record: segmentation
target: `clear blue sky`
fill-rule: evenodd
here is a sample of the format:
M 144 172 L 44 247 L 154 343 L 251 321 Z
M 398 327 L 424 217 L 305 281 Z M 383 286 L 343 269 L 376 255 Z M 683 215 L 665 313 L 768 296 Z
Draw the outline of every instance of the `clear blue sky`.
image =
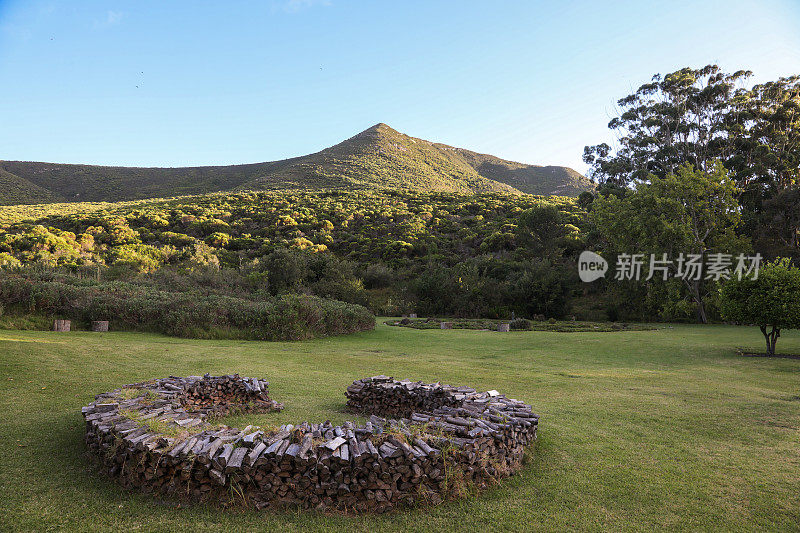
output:
M 617 100 L 656 74 L 717 61 L 728 70 L 751 69 L 759 81 L 800 72 L 800 0 L 723 1 L 539 2 L 406 1 L 280 0 L 259 2 L 217 1 L 0 1 L 0 159 L 152 166 L 173 166 L 267 161 L 318 151 L 381 121 L 407 134 L 530 163 L 567 165 L 583 171 L 582 146 L 612 140 L 606 126 Z

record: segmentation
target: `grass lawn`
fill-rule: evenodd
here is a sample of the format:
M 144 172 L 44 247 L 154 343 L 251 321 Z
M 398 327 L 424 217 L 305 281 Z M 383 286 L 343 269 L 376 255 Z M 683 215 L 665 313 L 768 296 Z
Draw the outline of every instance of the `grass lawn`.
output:
M 145 531 L 254 530 L 407 531 L 632 530 L 797 530 L 800 526 L 800 360 L 738 357 L 734 349 L 764 350 L 758 328 L 679 326 L 651 331 L 588 333 L 446 331 L 388 327 L 380 321 L 376 332 L 298 343 L 185 340 L 145 334 L 69 332 L 0 331 L 0 530 L 138 530 Z M 531 449 L 532 459 L 522 472 L 477 497 L 387 515 L 347 516 L 291 511 L 222 510 L 206 506 L 185 507 L 127 491 L 92 470 L 85 454 L 80 407 L 92 400 L 93 394 L 146 378 L 207 373 L 266 377 L 273 397 L 287 406 L 283 413 L 232 417 L 229 424 L 346 420 L 344 389 L 355 378 L 378 374 L 495 389 L 531 403 L 540 416 L 540 439 Z M 800 335 L 789 332 L 778 343 L 779 351 L 800 353 Z

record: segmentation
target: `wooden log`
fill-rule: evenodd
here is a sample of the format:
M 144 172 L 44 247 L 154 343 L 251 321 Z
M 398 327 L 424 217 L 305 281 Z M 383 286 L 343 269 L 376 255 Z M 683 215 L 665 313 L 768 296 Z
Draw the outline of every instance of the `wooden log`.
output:
M 229 473 L 241 467 L 246 454 L 250 451 L 249 448 L 243 447 L 236 447 L 233 451 L 225 466 L 225 473 Z

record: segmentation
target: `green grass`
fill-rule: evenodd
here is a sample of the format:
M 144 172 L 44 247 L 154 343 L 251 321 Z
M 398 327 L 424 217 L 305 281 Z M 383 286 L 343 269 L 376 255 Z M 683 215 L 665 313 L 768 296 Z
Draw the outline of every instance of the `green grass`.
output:
M 296 343 L 185 340 L 145 334 L 120 333 L 0 331 L 0 520 L 6 530 L 271 531 L 459 531 L 656 530 L 798 530 L 800 512 L 800 360 L 738 357 L 735 349 L 759 350 L 763 341 L 757 328 L 682 326 L 658 330 L 608 333 L 524 332 L 506 336 L 471 330 L 426 331 L 380 325 L 375 332 Z M 355 517 L 292 511 L 222 510 L 208 506 L 181 507 L 148 495 L 129 492 L 92 470 L 85 455 L 80 407 L 91 401 L 94 394 L 148 378 L 205 373 L 234 373 L 269 378 L 273 397 L 287 406 L 282 413 L 236 416 L 229 422 L 271 424 L 308 419 L 346 421 L 344 389 L 353 379 L 378 373 L 499 390 L 531 403 L 540 416 L 540 438 L 524 471 L 477 497 L 388 515 Z M 780 351 L 800 353 L 800 335 L 790 332 L 780 339 Z

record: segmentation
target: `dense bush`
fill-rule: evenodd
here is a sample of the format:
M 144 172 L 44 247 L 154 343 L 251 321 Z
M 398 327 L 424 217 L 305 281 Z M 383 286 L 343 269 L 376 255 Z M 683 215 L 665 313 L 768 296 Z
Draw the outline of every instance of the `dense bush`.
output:
M 488 257 L 478 257 L 450 268 L 439 264 L 428 265 L 411 284 L 412 292 L 416 298 L 419 312 L 425 315 L 453 315 L 463 317 L 507 318 L 513 313 L 529 316 L 540 314 L 550 317 L 564 317 L 569 309 L 570 275 L 563 266 L 544 261 L 513 261 L 497 262 Z
M 404 191 L 290 192 L 230 194 L 126 204 L 73 213 L 54 210 L 52 217 L 32 208 L 28 222 L 20 209 L 17 218 L 0 224 L 0 266 L 39 265 L 49 268 L 66 268 L 78 273 L 90 267 L 104 280 L 121 280 L 165 291 L 196 290 L 204 294 L 259 300 L 287 294 L 307 294 L 367 306 L 372 312 L 392 316 L 411 312 L 470 317 L 510 318 L 512 312 L 526 316 L 538 314 L 562 317 L 568 312 L 571 294 L 577 294 L 578 282 L 566 273 L 573 270 L 585 213 L 571 199 L 489 194 L 424 193 Z
M 0 225 L 0 266 L 41 265 L 49 268 L 100 269 L 102 279 L 116 279 L 168 290 L 192 288 L 210 294 L 260 299 L 285 294 L 308 294 L 368 306 L 373 312 L 392 315 L 417 311 L 447 315 L 509 317 L 511 312 L 563 316 L 568 305 L 560 295 L 568 293 L 573 281 L 552 284 L 550 275 L 539 281 L 539 256 L 548 256 L 558 276 L 570 267 L 584 213 L 571 199 L 491 194 L 422 193 L 391 191 L 338 191 L 229 194 L 140 203 L 67 213 L 55 209 L 50 217 L 31 207 L 30 222 L 20 209 L 18 218 Z
M 800 328 L 800 269 L 793 266 L 788 258 L 780 258 L 763 266 L 757 278 L 749 277 L 733 278 L 725 282 L 720 291 L 722 312 L 726 319 L 742 324 L 754 324 L 758 326 L 765 338 L 768 355 L 775 355 L 775 347 L 782 330 Z
M 511 330 L 532 330 L 532 324 L 529 320 L 525 319 L 516 319 L 511 321 L 509 325 Z
M 70 276 L 18 274 L 6 272 L 0 276 L 0 300 L 5 306 L 27 312 L 58 316 L 86 322 L 93 320 L 111 320 L 115 328 L 150 331 L 183 337 L 214 338 L 237 338 L 271 340 L 298 340 L 321 336 L 342 334 L 374 329 L 374 317 L 365 307 L 306 295 L 285 295 L 267 300 L 256 301 L 215 294 L 201 294 L 195 291 L 177 292 L 156 289 L 148 286 L 118 281 L 99 283 L 93 280 L 81 280 Z

